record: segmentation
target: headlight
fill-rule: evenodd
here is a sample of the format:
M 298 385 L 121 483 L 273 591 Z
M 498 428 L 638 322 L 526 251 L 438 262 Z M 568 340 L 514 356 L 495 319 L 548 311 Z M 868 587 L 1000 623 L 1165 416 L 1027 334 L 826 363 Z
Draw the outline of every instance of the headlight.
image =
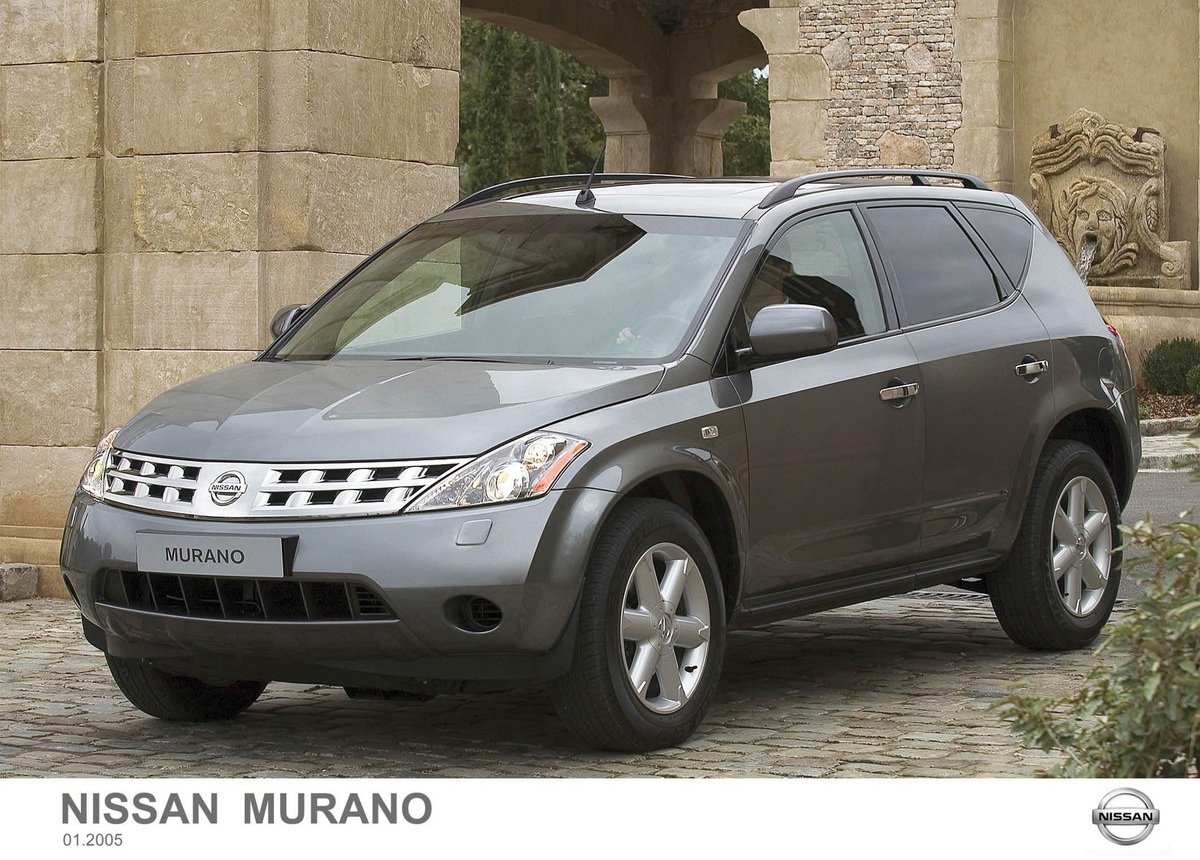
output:
M 110 431 L 101 439 L 81 478 L 79 489 L 96 499 L 102 499 L 104 490 L 105 470 L 113 441 L 120 428 Z
M 571 461 L 589 445 L 586 441 L 547 432 L 535 432 L 486 454 L 443 478 L 424 492 L 407 510 L 415 512 L 499 503 L 537 497 L 548 491 L 556 478 Z

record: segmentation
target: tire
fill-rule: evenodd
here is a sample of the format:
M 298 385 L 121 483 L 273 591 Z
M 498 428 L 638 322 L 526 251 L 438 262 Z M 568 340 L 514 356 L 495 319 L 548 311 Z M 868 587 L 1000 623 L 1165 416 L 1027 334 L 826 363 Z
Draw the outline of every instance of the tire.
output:
M 1093 449 L 1076 441 L 1055 440 L 1048 443 L 1039 462 L 1019 532 L 1007 561 L 988 578 L 988 593 L 1001 626 L 1014 642 L 1034 650 L 1066 650 L 1086 647 L 1094 641 L 1111 614 L 1119 588 L 1121 569 L 1121 553 L 1112 551 L 1121 545 L 1119 527 L 1120 507 L 1111 476 Z
M 133 705 L 148 715 L 169 721 L 200 722 L 230 719 L 254 704 L 266 687 L 265 683 L 250 681 L 237 681 L 225 686 L 211 686 L 195 678 L 170 674 L 141 661 L 106 655 L 110 671 L 120 690 Z
M 723 659 L 726 625 L 722 583 L 711 547 L 696 522 L 677 506 L 657 499 L 633 499 L 620 503 L 603 527 L 588 563 L 581 597 L 580 616 L 571 669 L 550 686 L 555 710 L 579 739 L 593 747 L 628 752 L 643 752 L 675 745 L 687 739 L 701 723 L 713 698 Z M 680 595 L 673 605 L 663 602 L 664 588 Z

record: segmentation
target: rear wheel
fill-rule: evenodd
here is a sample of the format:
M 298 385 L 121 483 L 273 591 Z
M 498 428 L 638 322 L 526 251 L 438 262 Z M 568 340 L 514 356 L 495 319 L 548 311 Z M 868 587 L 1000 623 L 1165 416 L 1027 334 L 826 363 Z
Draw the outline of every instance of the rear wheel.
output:
M 589 563 L 582 598 L 580 621 L 571 670 L 552 685 L 551 694 L 556 709 L 576 736 L 593 746 L 624 751 L 645 751 L 678 744 L 694 733 L 709 708 L 723 659 L 725 624 L 723 592 L 712 551 L 697 524 L 679 507 L 656 499 L 634 499 L 620 505 L 604 526 Z
M 213 686 L 194 678 L 167 673 L 141 661 L 106 655 L 111 674 L 122 692 L 133 705 L 148 715 L 169 721 L 198 722 L 230 719 L 255 703 L 266 687 L 265 683 L 250 681 L 236 681 L 227 685 Z
M 1036 650 L 1061 650 L 1084 647 L 1093 642 L 1112 612 L 1119 586 L 1121 563 L 1119 524 L 1120 508 L 1113 483 L 1102 461 L 1091 448 L 1079 442 L 1058 440 L 1049 443 L 1040 461 L 1018 537 L 1006 563 L 988 578 L 988 592 L 1001 625 L 1013 641 Z

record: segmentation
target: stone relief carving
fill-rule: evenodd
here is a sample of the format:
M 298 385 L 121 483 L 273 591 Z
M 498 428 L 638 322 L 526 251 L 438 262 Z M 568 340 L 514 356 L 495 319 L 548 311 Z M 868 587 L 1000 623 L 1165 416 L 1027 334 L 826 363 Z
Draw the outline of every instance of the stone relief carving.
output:
M 1144 128 L 1130 129 L 1108 122 L 1094 112 L 1082 110 L 1035 138 L 1030 166 L 1034 210 L 1077 265 L 1090 236 L 1096 242 L 1088 282 L 1095 285 L 1190 289 L 1190 242 L 1169 240 L 1168 189 L 1165 165 L 1165 139 L 1156 131 Z

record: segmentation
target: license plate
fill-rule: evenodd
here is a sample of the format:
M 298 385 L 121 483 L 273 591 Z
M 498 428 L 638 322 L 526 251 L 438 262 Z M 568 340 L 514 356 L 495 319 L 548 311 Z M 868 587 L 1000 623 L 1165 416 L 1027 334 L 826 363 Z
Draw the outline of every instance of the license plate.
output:
M 137 532 L 136 537 L 136 558 L 138 568 L 143 571 L 161 573 L 234 577 L 283 577 L 285 573 L 283 559 L 283 538 L 274 536 L 235 536 L 180 534 L 153 532 Z

